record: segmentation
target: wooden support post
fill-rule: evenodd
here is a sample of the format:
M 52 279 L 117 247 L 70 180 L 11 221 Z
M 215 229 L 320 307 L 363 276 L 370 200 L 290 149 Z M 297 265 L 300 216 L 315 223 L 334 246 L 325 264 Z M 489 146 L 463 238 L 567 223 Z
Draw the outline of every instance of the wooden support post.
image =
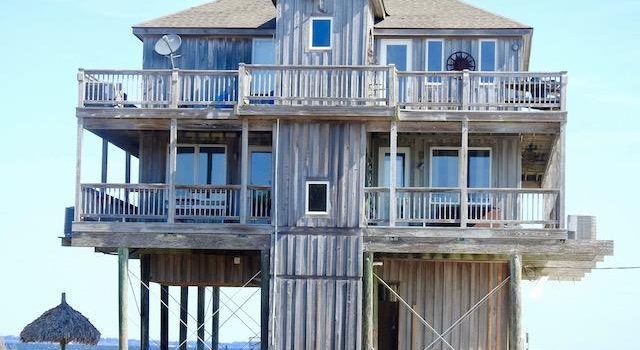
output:
M 77 107 L 82 108 L 84 107 L 85 91 L 85 72 L 83 68 L 78 69 L 77 78 L 78 83 L 77 102 Z
M 511 256 L 510 263 L 510 301 L 509 324 L 509 350 L 523 350 L 522 333 L 522 309 L 521 311 L 522 303 L 521 288 L 522 266 L 521 256 L 517 254 Z
M 197 288 L 197 346 L 197 350 L 205 350 L 204 338 L 205 340 L 205 324 L 204 326 L 205 318 L 205 287 L 199 286 Z
M 468 110 L 470 105 L 471 95 L 470 77 L 469 70 L 463 70 L 462 77 L 462 110 Z
M 187 350 L 187 343 L 188 309 L 188 286 L 180 286 L 180 313 L 179 336 L 179 350 Z
M 560 110 L 562 111 L 566 111 L 567 109 L 567 90 L 568 78 L 566 70 L 565 72 L 561 72 L 560 101 Z
M 248 177 L 249 155 L 248 156 L 249 148 L 249 127 L 247 119 L 243 119 L 242 122 L 241 149 L 241 180 L 240 203 L 240 224 L 246 224 L 247 220 L 247 213 L 250 201 L 248 197 Z
M 390 164 L 389 187 L 389 226 L 395 226 L 397 209 L 396 203 L 397 161 L 397 122 L 393 121 L 392 120 L 390 128 Z
M 270 282 L 270 250 L 266 249 L 261 251 L 261 317 L 260 321 L 261 329 L 261 350 L 268 350 L 269 328 L 269 311 L 270 309 L 269 304 Z
M 558 204 L 557 214 L 558 218 L 558 224 L 560 229 L 566 229 L 566 214 L 565 210 L 566 192 L 566 122 L 563 122 L 560 128 L 560 133 L 559 137 L 558 142 L 559 149 L 557 149 L 559 160 L 559 186 L 560 192 L 557 200 Z
M 168 307 L 169 299 L 169 286 L 165 285 L 161 285 L 160 296 L 161 303 L 160 304 L 160 350 L 169 350 L 169 311 Z
M 363 278 L 363 325 L 362 338 L 363 350 L 370 350 L 374 349 L 374 340 L 373 333 L 374 329 L 373 314 L 373 301 L 374 295 L 373 288 L 374 284 L 373 271 L 373 261 L 374 257 L 372 252 L 365 252 L 364 255 Z
M 388 77 L 388 81 L 387 85 L 388 87 L 387 92 L 388 96 L 387 97 L 387 101 L 388 107 L 395 107 L 397 104 L 398 90 L 398 86 L 397 81 L 398 83 L 397 71 L 395 65 L 389 65 Z
M 212 307 L 213 311 L 212 320 L 212 324 L 211 337 L 212 335 L 211 344 L 211 350 L 218 350 L 219 344 L 219 332 L 220 300 L 219 287 L 212 287 Z
M 118 289 L 119 311 L 118 315 L 119 321 L 119 350 L 128 350 L 128 290 L 129 286 L 128 279 L 128 266 L 129 252 L 128 248 L 118 248 L 118 276 L 119 280 Z
M 246 91 L 249 85 L 248 74 L 247 76 L 246 68 L 244 63 L 240 63 L 238 69 L 238 107 L 244 106 L 247 95 Z
M 460 161 L 459 168 L 459 181 L 458 181 L 460 188 L 460 220 L 462 228 L 466 228 L 468 219 L 468 179 L 468 136 L 469 128 L 467 119 L 463 119 L 461 127 L 461 145 L 459 157 Z
M 174 223 L 175 221 L 176 190 L 175 189 L 176 172 L 177 164 L 177 119 L 171 119 L 170 128 L 169 159 L 168 196 L 169 201 L 168 206 L 168 223 Z
M 102 139 L 102 144 L 101 165 L 101 183 L 107 183 L 108 167 L 108 147 L 109 143 L 106 139 Z
M 131 184 L 131 158 L 132 156 L 130 152 L 126 152 L 125 155 L 125 183 L 129 184 L 130 182 Z
M 83 126 L 83 119 L 78 117 L 77 132 L 76 165 L 75 191 L 76 197 L 75 195 L 74 222 L 80 222 L 82 215 L 82 195 L 81 180 L 82 156 L 83 134 L 84 127 Z
M 150 317 L 149 304 L 149 291 L 150 263 L 150 259 L 149 255 L 140 255 L 140 280 L 141 278 L 140 288 L 140 350 L 149 350 L 149 321 Z
M 178 84 L 179 82 L 179 70 L 175 68 L 172 70 L 170 94 L 170 108 L 178 108 L 179 92 Z

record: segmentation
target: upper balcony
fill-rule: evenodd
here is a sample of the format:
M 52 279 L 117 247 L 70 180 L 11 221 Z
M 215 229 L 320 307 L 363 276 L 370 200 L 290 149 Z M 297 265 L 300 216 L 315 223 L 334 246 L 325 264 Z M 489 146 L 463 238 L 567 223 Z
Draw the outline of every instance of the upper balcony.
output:
M 299 66 L 247 65 L 241 64 L 238 70 L 213 71 L 171 70 L 80 70 L 78 76 L 79 85 L 78 98 L 79 116 L 110 116 L 153 117 L 230 118 L 254 116 L 285 117 L 309 116 L 339 118 L 361 117 L 378 118 L 415 118 L 419 120 L 431 120 L 429 116 L 434 115 L 437 120 L 442 120 L 442 111 L 499 115 L 503 116 L 525 113 L 535 120 L 545 119 L 543 112 L 565 112 L 566 72 L 479 72 L 471 71 L 453 72 L 397 71 L 394 66 Z

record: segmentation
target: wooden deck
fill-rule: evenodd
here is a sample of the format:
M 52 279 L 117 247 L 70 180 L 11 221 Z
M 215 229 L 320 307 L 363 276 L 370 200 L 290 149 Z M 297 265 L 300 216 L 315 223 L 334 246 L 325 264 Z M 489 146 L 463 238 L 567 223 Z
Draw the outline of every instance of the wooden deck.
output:
M 179 70 L 79 70 L 78 75 L 78 112 L 85 116 L 116 110 L 118 115 L 128 115 L 140 118 L 158 118 L 167 113 L 170 117 L 187 116 L 203 119 L 249 117 L 295 117 L 314 116 L 391 118 L 403 114 L 419 119 L 422 112 L 491 112 L 501 114 L 537 113 L 542 119 L 547 112 L 565 112 L 566 87 L 567 77 L 565 72 L 422 72 L 418 71 L 400 72 L 393 66 L 299 66 L 247 65 L 241 64 L 238 70 L 207 71 Z

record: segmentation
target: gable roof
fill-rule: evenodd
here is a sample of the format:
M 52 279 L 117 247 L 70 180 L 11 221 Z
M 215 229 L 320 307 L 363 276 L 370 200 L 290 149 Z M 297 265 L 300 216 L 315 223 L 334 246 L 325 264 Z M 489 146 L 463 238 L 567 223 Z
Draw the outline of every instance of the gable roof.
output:
M 275 28 L 275 8 L 271 0 L 217 0 L 201 5 L 197 6 L 172 14 L 144 22 L 134 26 L 134 28 L 236 28 L 269 29 Z
M 458 0 L 384 0 L 386 10 L 388 14 L 384 19 L 376 24 L 375 28 L 416 29 L 530 29 L 531 27 Z
M 375 28 L 415 29 L 527 29 L 531 27 L 457 0 L 384 0 L 384 6 L 388 16 L 376 24 Z M 237 29 L 241 28 L 252 29 L 275 29 L 275 17 L 276 11 L 272 0 L 217 0 L 199 6 L 138 24 L 133 28 L 206 28 Z

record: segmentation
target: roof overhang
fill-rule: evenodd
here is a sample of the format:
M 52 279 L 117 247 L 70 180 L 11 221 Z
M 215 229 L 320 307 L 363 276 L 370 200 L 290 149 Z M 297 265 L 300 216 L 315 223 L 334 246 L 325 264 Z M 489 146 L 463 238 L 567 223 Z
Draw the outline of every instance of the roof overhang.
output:
M 275 32 L 275 28 L 187 28 L 189 27 L 181 28 L 142 27 L 132 27 L 133 34 L 142 40 L 144 35 L 162 35 L 167 34 L 190 35 L 200 35 L 223 36 L 249 36 L 253 37 L 260 36 L 269 37 L 273 36 Z
M 385 9 L 384 0 L 371 0 L 369 1 L 373 11 L 374 17 L 382 19 L 384 19 L 387 14 Z

